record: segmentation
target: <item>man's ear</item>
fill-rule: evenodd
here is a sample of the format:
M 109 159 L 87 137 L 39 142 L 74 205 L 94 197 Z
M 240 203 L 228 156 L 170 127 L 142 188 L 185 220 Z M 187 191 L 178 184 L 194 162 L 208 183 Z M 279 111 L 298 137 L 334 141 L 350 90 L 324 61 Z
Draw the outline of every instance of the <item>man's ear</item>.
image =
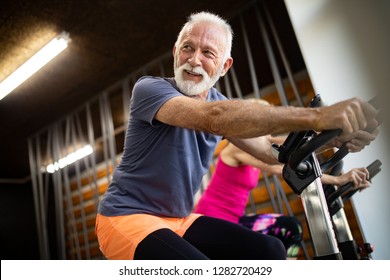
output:
M 172 54 L 173 52 L 173 56 L 175 56 L 176 49 L 176 45 L 174 45 L 173 47 Z
M 233 63 L 233 59 L 234 58 L 230 57 L 225 61 L 222 72 L 221 73 L 221 77 L 223 77 L 228 71 L 232 65 Z

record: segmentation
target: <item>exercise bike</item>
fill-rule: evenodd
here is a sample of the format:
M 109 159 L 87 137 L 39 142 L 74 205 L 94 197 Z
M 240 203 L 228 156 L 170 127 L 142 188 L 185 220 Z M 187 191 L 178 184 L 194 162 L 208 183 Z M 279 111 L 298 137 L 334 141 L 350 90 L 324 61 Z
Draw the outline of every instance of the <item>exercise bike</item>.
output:
M 359 190 L 354 187 L 352 181 L 338 188 L 333 185 L 323 185 L 324 192 L 336 237 L 339 249 L 344 260 L 356 260 L 371 259 L 370 255 L 373 251 L 373 246 L 368 242 L 358 245 L 353 237 L 344 209 L 344 204 Z M 380 172 L 382 163 L 378 160 L 376 160 L 367 166 L 370 180 L 377 174 Z M 331 175 L 336 175 L 340 174 L 343 163 L 341 160 L 330 172 Z
M 320 178 L 322 174 L 335 166 L 349 153 L 344 145 L 329 159 L 325 162 L 320 164 L 316 156 L 315 151 L 340 134 L 341 130 L 333 130 L 325 131 L 319 134 L 311 130 L 306 131 L 296 132 L 290 133 L 284 143 L 280 146 L 274 145 L 274 150 L 279 162 L 284 163 L 283 173 L 283 177 L 290 187 L 296 194 L 300 195 L 304 210 L 315 254 L 314 259 L 329 259 L 342 260 L 344 256 L 340 250 L 338 244 L 342 242 L 343 232 L 335 232 L 338 228 L 333 226 L 334 223 L 332 219 L 336 213 L 343 215 L 342 206 L 331 216 L 329 209 L 328 204 Z M 321 106 L 321 97 L 318 95 L 312 99 L 310 106 L 315 107 Z M 347 223 L 344 212 L 344 229 L 347 229 Z M 348 238 L 353 238 L 349 235 Z

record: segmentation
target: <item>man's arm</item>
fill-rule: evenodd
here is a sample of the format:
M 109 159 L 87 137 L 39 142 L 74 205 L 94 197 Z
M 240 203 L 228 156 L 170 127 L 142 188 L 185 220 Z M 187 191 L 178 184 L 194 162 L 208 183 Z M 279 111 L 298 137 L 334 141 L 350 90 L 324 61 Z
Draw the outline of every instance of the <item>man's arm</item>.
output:
M 224 136 L 228 138 L 235 138 L 240 139 L 257 137 L 270 134 L 278 134 L 311 129 L 318 131 L 333 129 L 341 129 L 342 133 L 338 138 L 338 142 L 348 142 L 355 138 L 368 125 L 375 127 L 375 117 L 377 110 L 368 103 L 356 98 L 343 101 L 330 106 L 315 108 L 306 108 L 282 106 L 266 106 L 242 100 L 232 100 L 208 102 L 193 98 L 182 96 L 172 98 L 160 108 L 155 117 L 159 121 L 175 126 L 204 131 Z M 366 133 L 360 145 L 366 145 L 376 138 L 377 129 L 374 133 Z

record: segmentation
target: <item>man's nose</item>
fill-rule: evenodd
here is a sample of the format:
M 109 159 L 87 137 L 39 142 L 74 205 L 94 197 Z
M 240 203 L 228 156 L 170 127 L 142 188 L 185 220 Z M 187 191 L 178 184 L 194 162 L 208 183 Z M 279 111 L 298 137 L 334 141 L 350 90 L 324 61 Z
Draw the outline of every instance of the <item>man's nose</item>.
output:
M 189 64 L 193 67 L 195 67 L 201 65 L 201 59 L 200 61 L 201 52 L 199 50 L 195 50 L 192 54 L 190 58 L 188 60 Z

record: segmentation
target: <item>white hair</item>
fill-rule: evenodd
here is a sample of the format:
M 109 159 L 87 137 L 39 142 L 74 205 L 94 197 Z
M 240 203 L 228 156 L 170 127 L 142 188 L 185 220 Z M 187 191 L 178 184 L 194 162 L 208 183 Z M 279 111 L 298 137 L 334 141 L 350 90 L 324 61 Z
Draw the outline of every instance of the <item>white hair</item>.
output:
M 177 49 L 181 40 L 184 34 L 189 28 L 198 23 L 205 22 L 214 24 L 220 27 L 224 30 L 226 38 L 226 42 L 225 51 L 223 58 L 223 63 L 229 57 L 231 56 L 231 52 L 233 36 L 233 31 L 229 23 L 218 15 L 207 12 L 201 12 L 197 13 L 194 13 L 189 16 L 187 21 L 182 28 L 179 34 L 175 43 Z

